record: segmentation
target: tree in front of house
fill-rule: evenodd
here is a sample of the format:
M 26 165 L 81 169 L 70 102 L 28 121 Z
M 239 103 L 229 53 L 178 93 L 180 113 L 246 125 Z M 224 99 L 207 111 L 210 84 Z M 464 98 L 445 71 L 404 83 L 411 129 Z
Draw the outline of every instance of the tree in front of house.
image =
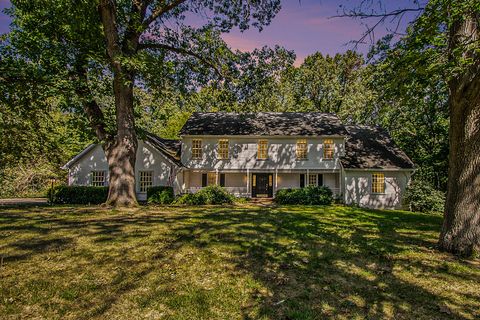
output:
M 82 110 L 87 117 L 97 137 L 101 142 L 107 158 L 110 174 L 108 204 L 119 206 L 136 205 L 134 168 L 137 145 L 135 103 L 135 87 L 147 87 L 156 84 L 161 76 L 175 74 L 189 83 L 169 83 L 187 88 L 207 79 L 223 77 L 233 55 L 220 37 L 220 33 L 238 26 L 242 31 L 251 26 L 259 28 L 268 24 L 280 9 L 280 0 L 243 2 L 239 1 L 211 0 L 194 1 L 180 0 L 90 0 L 78 2 L 45 0 L 23 1 L 12 0 L 12 7 L 8 11 L 13 18 L 13 26 L 9 42 L 24 59 L 38 64 L 43 72 L 48 73 L 48 81 L 56 87 L 58 92 L 68 96 L 69 104 Z M 204 23 L 199 27 L 195 27 L 189 21 L 193 16 Z M 101 91 L 96 82 L 110 83 Z M 113 102 L 114 108 L 106 112 L 105 106 Z

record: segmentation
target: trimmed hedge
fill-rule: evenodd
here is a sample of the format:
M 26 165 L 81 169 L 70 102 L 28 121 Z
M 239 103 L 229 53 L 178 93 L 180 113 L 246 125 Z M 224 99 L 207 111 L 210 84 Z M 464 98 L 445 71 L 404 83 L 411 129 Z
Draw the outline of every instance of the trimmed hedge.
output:
M 309 187 L 301 188 L 281 189 L 277 191 L 275 201 L 279 204 L 309 205 L 330 205 L 333 201 L 333 196 L 332 192 L 329 188 L 324 186 L 317 187 L 311 186 L 307 186 Z
M 193 194 L 185 194 L 176 199 L 175 202 L 176 204 L 197 205 L 209 205 L 232 204 L 234 201 L 235 197 L 224 189 L 224 188 L 217 186 L 208 186 Z
M 69 186 L 61 185 L 53 188 L 48 191 L 48 198 L 50 203 L 57 204 L 100 204 L 104 203 L 107 199 L 108 195 L 108 187 L 79 186 Z
M 443 192 L 436 190 L 427 182 L 419 180 L 411 182 L 407 188 L 404 197 L 404 203 L 410 211 L 423 212 L 443 212 L 445 204 L 445 196 Z
M 175 200 L 173 187 L 167 186 L 156 186 L 152 187 L 147 188 L 147 202 L 150 204 L 172 204 L 174 200 Z

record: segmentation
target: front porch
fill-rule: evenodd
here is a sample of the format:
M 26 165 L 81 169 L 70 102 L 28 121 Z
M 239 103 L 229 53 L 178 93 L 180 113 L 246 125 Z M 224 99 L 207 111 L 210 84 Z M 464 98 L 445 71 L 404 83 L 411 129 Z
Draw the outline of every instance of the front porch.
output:
M 278 190 L 289 188 L 299 188 L 311 185 L 326 186 L 330 188 L 335 196 L 341 195 L 341 182 L 340 171 L 305 170 L 287 171 L 278 170 L 238 171 L 205 171 L 187 170 L 183 172 L 183 180 L 182 193 L 195 193 L 204 187 L 210 185 L 219 185 L 225 188 L 229 192 L 238 197 L 259 198 L 270 198 L 274 196 Z

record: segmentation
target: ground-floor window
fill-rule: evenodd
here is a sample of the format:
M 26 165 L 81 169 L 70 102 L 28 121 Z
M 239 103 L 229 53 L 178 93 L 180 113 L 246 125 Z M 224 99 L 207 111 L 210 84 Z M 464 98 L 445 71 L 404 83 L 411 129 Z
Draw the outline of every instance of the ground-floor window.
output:
M 372 176 L 372 193 L 384 193 L 385 191 L 385 177 L 383 173 L 373 173 Z
M 317 174 L 309 174 L 308 179 L 308 186 L 316 186 L 318 185 Z
M 91 185 L 94 186 L 98 187 L 101 186 L 105 186 L 106 184 L 106 171 L 92 171 L 91 174 Z
M 153 172 L 151 171 L 139 171 L 139 191 L 142 193 L 146 193 L 148 188 L 152 186 L 153 186 Z

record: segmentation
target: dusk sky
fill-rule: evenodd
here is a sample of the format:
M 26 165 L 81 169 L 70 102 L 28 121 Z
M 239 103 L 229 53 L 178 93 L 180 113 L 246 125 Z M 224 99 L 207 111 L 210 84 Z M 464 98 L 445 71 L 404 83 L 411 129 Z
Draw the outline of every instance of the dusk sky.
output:
M 330 18 L 341 12 L 341 5 L 348 8 L 355 6 L 359 1 L 349 0 L 283 0 L 282 9 L 270 25 L 260 32 L 254 28 L 242 33 L 236 30 L 222 36 L 232 48 L 247 51 L 264 46 L 273 46 L 277 44 L 294 51 L 297 55 L 297 65 L 307 56 L 318 51 L 327 54 L 341 53 L 353 48 L 353 44 L 348 44 L 349 41 L 358 40 L 366 29 L 360 21 L 347 18 Z M 389 9 L 394 9 L 409 6 L 411 7 L 412 0 L 386 0 Z M 0 17 L 0 33 L 8 32 L 10 19 L 2 13 Z M 401 24 L 400 31 L 404 30 L 408 22 L 414 15 L 404 17 Z M 376 38 L 386 33 L 387 26 L 383 26 L 377 29 Z M 0 0 L 0 10 L 10 6 L 9 0 Z M 368 44 L 359 47 L 358 51 L 364 53 L 368 52 Z

